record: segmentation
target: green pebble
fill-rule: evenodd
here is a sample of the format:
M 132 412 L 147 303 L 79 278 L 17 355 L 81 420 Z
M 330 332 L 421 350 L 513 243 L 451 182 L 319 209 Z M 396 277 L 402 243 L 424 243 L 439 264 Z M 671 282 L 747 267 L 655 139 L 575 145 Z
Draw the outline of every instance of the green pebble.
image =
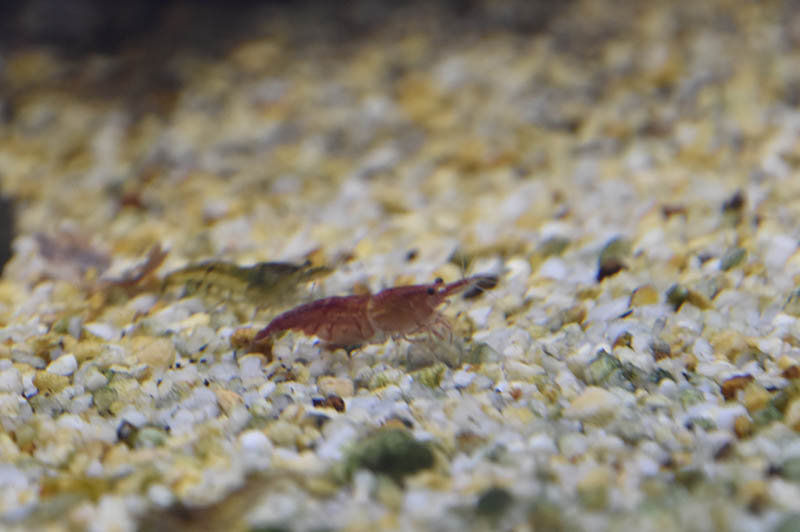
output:
M 757 426 L 766 426 L 774 421 L 778 421 L 782 419 L 783 415 L 780 410 L 773 405 L 769 404 L 767 406 L 757 411 L 752 414 L 753 424 Z
M 439 363 L 432 366 L 427 367 L 412 373 L 414 380 L 430 388 L 435 389 L 439 387 L 444 376 L 448 368 L 443 363 Z
M 143 427 L 138 430 L 133 442 L 134 448 L 147 448 L 158 447 L 164 444 L 168 437 L 167 433 L 161 428 L 153 427 L 147 426 L 149 427 Z
M 584 382 L 590 385 L 594 385 L 603 384 L 613 372 L 621 368 L 621 364 L 619 360 L 608 353 L 604 350 L 600 350 L 597 355 L 588 365 L 584 371 Z
M 462 363 L 477 364 L 496 362 L 500 359 L 499 353 L 486 343 L 482 342 L 474 343 L 462 360 Z
M 347 477 L 351 477 L 353 473 L 359 469 L 367 469 L 376 473 L 384 474 L 398 481 L 403 477 L 432 467 L 434 463 L 434 455 L 428 444 L 417 441 L 408 430 L 401 428 L 380 429 L 357 444 L 346 458 L 345 471 Z
M 109 413 L 109 410 L 112 403 L 118 399 L 118 392 L 113 388 L 105 386 L 96 390 L 93 395 L 93 401 L 98 411 L 101 415 Z
M 570 242 L 567 238 L 555 236 L 544 241 L 539 245 L 537 250 L 540 255 L 545 258 L 555 255 L 556 256 L 561 255 L 565 249 L 569 246 Z
M 796 317 L 800 317 L 800 288 L 791 293 L 786 302 L 783 310 L 788 314 L 792 315 Z
M 800 531 L 800 513 L 795 513 L 787 515 L 784 519 L 783 518 L 780 522 L 773 530 L 773 532 L 795 532 Z
M 665 295 L 668 303 L 672 306 L 676 312 L 688 298 L 689 294 L 688 288 L 680 284 L 676 283 L 671 286 L 667 291 Z
M 699 427 L 706 431 L 710 431 L 716 429 L 715 423 L 710 419 L 702 417 L 694 417 L 687 420 L 687 425 Z
M 509 508 L 513 501 L 513 497 L 506 489 L 499 487 L 491 487 L 482 494 L 479 498 L 476 505 L 476 512 L 480 515 L 495 518 L 503 514 Z
M 648 375 L 648 380 L 653 383 L 658 384 L 664 379 L 669 379 L 673 381 L 673 382 L 677 382 L 673 375 L 665 369 L 661 368 L 658 368 Z
M 788 459 L 781 465 L 780 470 L 781 476 L 791 481 L 796 482 L 800 482 L 800 457 L 793 457 Z
M 721 257 L 720 264 L 720 270 L 727 271 L 739 265 L 745 259 L 747 252 L 742 248 L 735 248 L 728 251 Z

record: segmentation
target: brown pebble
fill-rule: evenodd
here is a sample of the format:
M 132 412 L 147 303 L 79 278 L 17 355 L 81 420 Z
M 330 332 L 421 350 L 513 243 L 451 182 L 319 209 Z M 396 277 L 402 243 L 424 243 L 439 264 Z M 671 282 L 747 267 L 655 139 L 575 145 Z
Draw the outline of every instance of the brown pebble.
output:
M 335 394 L 329 394 L 326 398 L 322 399 L 314 399 L 312 402 L 313 406 L 320 408 L 332 408 L 339 412 L 344 412 L 346 409 L 346 404 L 344 400 L 339 396 Z
M 513 388 L 510 393 L 511 397 L 516 401 L 520 399 L 522 395 L 522 390 L 519 388 Z
M 626 347 L 630 348 L 632 345 L 632 336 L 630 332 L 624 331 L 618 335 L 614 341 L 613 347 Z
M 661 206 L 661 211 L 664 218 L 668 218 L 675 215 L 681 215 L 685 217 L 687 214 L 687 210 L 685 206 L 677 204 L 665 204 Z
M 244 405 L 244 400 L 240 395 L 233 391 L 225 389 L 218 389 L 214 390 L 220 410 L 226 415 L 230 416 L 236 407 Z
M 652 342 L 650 346 L 653 356 L 655 360 L 660 360 L 666 358 L 672 357 L 671 347 L 665 340 L 657 339 Z
M 597 282 L 600 282 L 607 277 L 613 276 L 614 275 L 626 267 L 625 263 L 620 259 L 612 257 L 602 261 L 599 265 L 598 271 L 596 277 Z
M 743 439 L 749 437 L 752 433 L 753 429 L 751 419 L 747 416 L 737 416 L 734 421 L 734 432 L 738 438 Z
M 722 208 L 723 212 L 740 211 L 743 209 L 746 200 L 744 194 L 740 189 L 735 194 L 723 203 Z
M 344 401 L 340 396 L 331 394 L 327 397 L 325 401 L 326 405 L 331 407 L 335 409 L 336 411 L 340 412 L 344 412 L 346 409 L 346 405 Z
M 726 400 L 734 399 L 738 390 L 743 389 L 748 384 L 754 380 L 754 376 L 747 374 L 737 375 L 729 378 L 722 383 L 721 388 L 721 393 Z
M 253 329 L 248 327 L 249 328 L 239 328 L 234 331 L 230 338 L 231 347 L 238 349 L 244 348 L 252 344 L 257 332 Z
M 783 370 L 781 374 L 783 378 L 790 379 L 796 379 L 800 378 L 800 366 L 796 365 L 792 365 Z
M 634 290 L 630 298 L 629 305 L 630 307 L 634 307 L 646 305 L 653 305 L 658 303 L 660 299 L 660 293 L 651 285 L 643 285 Z

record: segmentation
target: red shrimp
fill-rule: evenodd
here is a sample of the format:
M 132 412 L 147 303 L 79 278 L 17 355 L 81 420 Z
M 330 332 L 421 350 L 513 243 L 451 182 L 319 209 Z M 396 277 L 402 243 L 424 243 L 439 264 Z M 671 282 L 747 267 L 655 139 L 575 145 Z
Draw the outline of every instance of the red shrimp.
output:
M 293 330 L 316 336 L 325 341 L 329 347 L 351 349 L 367 343 L 382 343 L 389 337 L 399 339 L 422 333 L 427 333 L 442 337 L 441 330 L 449 331 L 450 327 L 445 317 L 436 310 L 450 295 L 471 287 L 491 284 L 486 280 L 497 279 L 490 276 L 480 275 L 447 284 L 440 278 L 429 284 L 389 288 L 374 294 L 330 297 L 321 299 L 299 306 L 276 317 L 254 337 L 253 345 L 271 343 L 273 338 L 286 331 Z

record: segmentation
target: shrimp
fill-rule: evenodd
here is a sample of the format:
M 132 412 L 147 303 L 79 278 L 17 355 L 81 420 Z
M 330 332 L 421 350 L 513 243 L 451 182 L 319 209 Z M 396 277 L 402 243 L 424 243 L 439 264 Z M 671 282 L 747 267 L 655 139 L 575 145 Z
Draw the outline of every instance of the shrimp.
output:
M 426 333 L 442 338 L 442 331 L 450 331 L 450 325 L 446 317 L 436 310 L 449 296 L 471 287 L 488 285 L 492 276 L 478 275 L 447 284 L 440 277 L 430 284 L 389 288 L 374 294 L 328 297 L 299 306 L 276 317 L 263 329 L 256 334 L 252 346 L 269 346 L 275 337 L 289 330 L 299 331 L 310 336 L 316 336 L 326 342 L 329 348 L 344 348 L 349 351 L 368 343 L 381 343 L 389 339 L 409 339 L 414 335 Z
M 219 294 L 227 294 L 228 299 L 256 302 L 261 306 L 269 306 L 291 300 L 300 284 L 308 282 L 330 273 L 332 269 L 324 266 L 312 267 L 309 262 L 301 265 L 279 262 L 262 262 L 249 266 L 240 266 L 232 262 L 212 260 L 188 266 L 170 273 L 164 281 L 164 287 L 180 284 L 184 285 L 184 295 L 190 295 L 194 293 Z

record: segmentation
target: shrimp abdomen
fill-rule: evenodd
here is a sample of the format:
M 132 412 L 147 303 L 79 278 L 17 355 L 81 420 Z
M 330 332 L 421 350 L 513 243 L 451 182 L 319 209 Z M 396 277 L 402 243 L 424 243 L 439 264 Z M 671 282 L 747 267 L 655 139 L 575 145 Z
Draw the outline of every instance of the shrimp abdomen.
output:
M 299 331 L 309 336 L 314 335 L 332 344 L 339 345 L 354 345 L 363 343 L 374 337 L 375 331 L 368 321 L 366 310 L 370 295 L 335 297 L 325 298 L 302 305 L 278 316 L 264 329 L 257 334 L 256 341 L 290 330 Z

